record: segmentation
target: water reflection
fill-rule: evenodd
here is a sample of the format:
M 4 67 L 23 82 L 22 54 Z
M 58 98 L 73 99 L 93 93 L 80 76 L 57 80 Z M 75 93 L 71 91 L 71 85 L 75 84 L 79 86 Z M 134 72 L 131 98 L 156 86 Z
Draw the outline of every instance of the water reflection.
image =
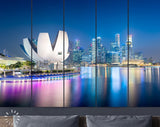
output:
M 9 106 L 30 106 L 31 94 L 31 82 L 29 81 L 22 81 L 18 80 L 20 81 L 1 81 L 0 84 L 0 106 L 6 106 L 4 107 Z
M 160 89 L 159 78 L 160 80 L 159 73 L 159 67 L 144 67 L 142 68 L 130 68 L 130 76 L 129 93 L 129 106 L 140 106 L 144 107 L 151 106 L 153 107 L 158 106 L 159 108 L 160 104 Z
M 127 68 L 113 67 L 112 68 L 108 67 L 104 69 L 104 67 L 100 67 L 97 69 L 101 72 L 100 73 L 101 76 L 98 75 L 98 79 L 97 83 L 98 87 L 97 93 L 98 91 L 98 106 L 103 106 L 116 107 L 120 107 L 127 106 Z M 106 75 L 108 76 L 105 76 Z
M 71 99 L 70 104 L 69 106 L 74 107 L 78 107 L 76 106 L 83 107 L 91 107 L 89 106 L 94 107 L 95 105 L 95 67 L 83 67 L 82 66 L 81 71 L 80 75 L 77 78 L 71 79 L 70 86 L 71 84 L 71 93 L 70 91 L 71 97 L 70 95 Z M 67 86 L 70 84 L 64 84 Z
M 129 92 L 129 106 L 160 106 L 160 76 L 159 78 L 160 67 L 130 67 Z M 127 89 L 128 91 L 127 84 L 127 68 L 123 67 L 97 67 L 98 71 L 97 80 L 97 90 L 98 98 L 97 102 L 99 107 L 122 107 L 127 106 L 127 94 L 128 96 Z M 94 107 L 95 105 L 95 67 L 82 67 L 80 74 L 69 78 L 65 78 L 65 107 Z M 32 105 L 39 107 L 63 107 L 63 79 L 55 80 L 43 80 L 41 79 L 33 81 L 32 94 Z M 30 80 L 25 81 L 21 80 L 13 81 L 0 81 L 0 106 L 29 106 L 31 99 L 31 84 Z
M 32 95 L 32 102 L 33 106 L 44 107 L 62 107 L 63 105 L 63 80 L 51 81 L 45 81 L 41 80 L 43 81 L 36 81 L 34 82 L 33 80 Z

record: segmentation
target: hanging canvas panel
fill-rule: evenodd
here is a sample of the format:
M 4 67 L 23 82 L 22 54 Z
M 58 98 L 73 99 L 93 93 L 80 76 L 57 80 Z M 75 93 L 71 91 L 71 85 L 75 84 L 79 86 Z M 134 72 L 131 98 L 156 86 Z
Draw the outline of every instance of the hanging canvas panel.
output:
M 13 0 L 4 0 L 6 1 L 1 1 L 0 8 L 0 18 L 1 16 L 0 25 L 0 39 L 1 37 L 0 44 L 0 106 L 6 107 L 9 106 L 30 106 L 31 104 L 31 71 L 31 67 L 30 65 L 31 63 L 30 59 L 25 56 L 22 52 L 24 52 L 24 47 L 25 43 L 22 43 L 26 40 L 31 37 L 31 1 L 26 0 L 20 1 L 22 0 L 11 1 Z
M 126 107 L 128 102 L 128 86 L 127 75 L 128 69 L 127 62 L 128 56 L 127 58 L 128 53 L 127 48 L 127 0 L 120 1 L 118 0 L 107 1 L 105 0 L 98 0 L 97 3 L 97 101 L 98 107 Z

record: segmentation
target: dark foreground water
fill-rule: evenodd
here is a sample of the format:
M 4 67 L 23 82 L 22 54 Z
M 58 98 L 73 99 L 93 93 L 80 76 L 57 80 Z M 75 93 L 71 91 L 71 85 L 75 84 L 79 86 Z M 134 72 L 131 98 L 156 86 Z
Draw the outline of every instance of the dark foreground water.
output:
M 130 68 L 129 93 L 128 95 L 127 72 L 127 68 L 123 67 L 98 67 L 97 76 L 97 91 L 95 85 L 96 80 L 95 79 L 95 67 L 81 67 L 81 73 L 72 77 L 65 77 L 65 105 L 68 107 L 82 106 L 85 107 L 95 107 L 95 93 L 97 92 L 97 105 L 100 107 L 115 107 L 138 106 L 144 106 L 142 107 L 151 106 L 160 106 L 160 67 Z M 62 78 L 53 81 L 51 77 L 50 80 L 46 80 L 40 79 L 33 81 L 31 90 L 31 81 L 29 80 L 24 81 L 20 80 L 6 81 L 0 81 L 0 106 L 23 106 L 28 107 L 26 106 L 49 107 L 63 107 L 63 82 Z M 128 99 L 129 94 L 129 106 L 127 101 Z

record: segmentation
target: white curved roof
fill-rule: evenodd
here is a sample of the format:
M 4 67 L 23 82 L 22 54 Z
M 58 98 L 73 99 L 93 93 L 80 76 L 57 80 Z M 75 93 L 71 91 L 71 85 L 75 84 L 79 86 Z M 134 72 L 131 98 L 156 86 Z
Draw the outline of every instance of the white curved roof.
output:
M 49 56 L 52 52 L 52 48 L 50 40 L 49 35 L 48 33 L 40 33 L 38 39 L 37 47 L 37 51 L 38 55 L 42 57 L 44 59 L 48 60 L 50 56 Z
M 57 39 L 56 40 L 53 48 L 54 48 L 52 53 L 53 55 L 52 56 L 56 57 L 58 60 L 62 62 L 63 60 L 63 55 L 64 55 L 64 59 L 67 59 L 69 55 L 68 50 L 69 46 L 69 42 L 67 33 L 62 31 L 59 31 L 57 37 Z M 64 42 L 64 46 L 63 43 L 63 32 L 64 34 L 64 39 L 65 37 Z M 63 52 L 63 45 L 64 47 L 64 54 Z
M 39 61 L 43 62 L 46 61 L 55 62 L 53 63 L 58 62 L 63 62 L 63 54 L 64 56 L 64 60 L 66 60 L 67 59 L 69 55 L 68 51 L 69 45 L 69 41 L 67 33 L 63 31 L 59 31 L 56 38 L 55 42 L 54 42 L 52 46 L 50 39 L 50 38 L 48 33 L 40 33 L 38 39 L 37 48 L 37 52 L 34 50 L 32 50 L 33 55 L 32 57 L 34 61 Z M 32 45 L 31 44 L 28 39 L 29 38 L 25 38 L 24 40 L 23 38 L 23 45 L 26 52 L 29 57 L 31 56 L 31 48 L 33 49 Z M 63 37 L 65 38 L 64 41 L 64 46 L 63 43 Z M 63 51 L 63 45 L 64 47 L 64 54 Z
M 30 42 L 29 42 L 28 38 L 24 38 L 23 41 L 23 45 L 28 57 L 32 58 L 31 57 L 31 48 L 32 48 Z M 33 49 L 32 50 L 32 57 L 34 61 L 44 61 Z

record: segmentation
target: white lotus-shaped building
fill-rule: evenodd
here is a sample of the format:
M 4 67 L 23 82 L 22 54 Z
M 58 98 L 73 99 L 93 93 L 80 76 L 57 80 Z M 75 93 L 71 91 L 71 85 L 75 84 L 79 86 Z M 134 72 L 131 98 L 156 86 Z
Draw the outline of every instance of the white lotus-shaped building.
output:
M 53 44 L 51 44 L 50 38 L 48 33 L 40 33 L 38 39 L 37 45 L 30 41 L 28 38 L 24 38 L 23 41 L 23 45 L 21 45 L 21 47 L 26 55 L 30 58 L 31 58 L 31 48 L 32 50 L 32 55 L 33 61 L 38 62 L 44 62 L 46 61 L 52 63 L 62 63 L 63 61 L 63 56 L 65 61 L 68 58 L 69 54 L 68 50 L 69 48 L 69 42 L 67 33 L 63 31 L 59 31 L 55 40 Z M 63 37 L 65 38 L 64 41 L 64 46 L 63 43 Z M 64 47 L 64 53 L 63 50 L 63 45 Z

